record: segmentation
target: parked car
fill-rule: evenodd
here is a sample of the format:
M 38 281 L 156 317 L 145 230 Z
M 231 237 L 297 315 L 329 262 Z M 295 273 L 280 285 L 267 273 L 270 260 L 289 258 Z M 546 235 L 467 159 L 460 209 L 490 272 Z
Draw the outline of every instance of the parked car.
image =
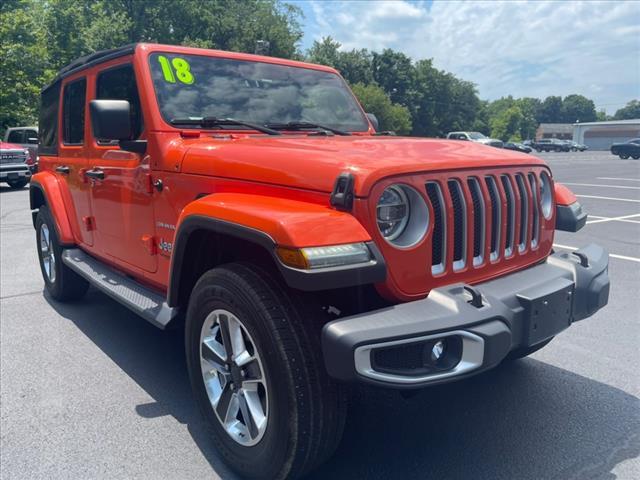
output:
M 561 140 L 557 139 L 541 139 L 532 143 L 532 147 L 538 152 L 552 152 L 568 152 L 572 149 L 568 144 Z
M 508 143 L 504 143 L 503 148 L 510 150 L 512 150 L 521 152 L 525 153 L 529 153 L 533 150 L 531 148 L 523 144 L 519 143 L 511 142 L 506 142 Z
M 487 137 L 479 132 L 448 132 L 446 139 L 463 140 L 470 141 L 487 145 L 500 148 L 503 146 L 503 142 L 500 140 Z
M 636 138 L 624 143 L 616 143 L 612 144 L 611 149 L 611 153 L 618 156 L 622 159 L 628 159 L 630 156 L 634 159 L 640 159 L 640 138 Z
M 41 95 L 40 132 L 41 171 L 33 177 L 30 189 L 38 258 L 46 290 L 54 301 L 78 300 L 91 284 L 160 328 L 184 328 L 186 363 L 194 396 L 219 456 L 244 478 L 280 479 L 301 477 L 328 458 L 341 440 L 350 384 L 361 383 L 403 391 L 462 379 L 539 350 L 575 322 L 591 316 L 609 301 L 608 253 L 595 244 L 569 252 L 552 245 L 556 230 L 577 231 L 586 223 L 586 214 L 569 190 L 555 181 L 544 160 L 468 142 L 375 135 L 375 129 L 336 69 L 272 57 L 164 45 L 138 44 L 84 56 L 62 70 Z
M 4 182 L 14 189 L 19 189 L 24 187 L 29 181 L 32 175 L 32 171 L 34 163 L 29 150 L 20 145 L 4 142 L 0 142 L 0 182 Z
M 10 143 L 20 145 L 24 148 L 29 149 L 32 158 L 37 162 L 38 131 L 38 126 L 31 126 L 29 127 L 10 127 L 5 132 L 4 141 Z
M 571 151 L 578 151 L 583 152 L 589 149 L 586 145 L 580 144 L 576 142 L 567 140 L 569 141 L 566 141 L 569 146 Z

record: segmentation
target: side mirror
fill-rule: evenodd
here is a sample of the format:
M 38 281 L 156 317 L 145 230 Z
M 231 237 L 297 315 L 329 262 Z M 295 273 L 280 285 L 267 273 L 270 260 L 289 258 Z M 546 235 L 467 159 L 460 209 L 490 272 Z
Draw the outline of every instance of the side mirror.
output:
M 30 137 L 32 138 L 28 138 L 27 141 L 28 144 L 38 144 L 38 138 Z
M 130 113 L 130 105 L 128 101 L 124 100 L 92 100 L 90 103 L 90 113 L 93 135 L 96 139 L 105 140 L 128 140 L 131 136 Z
M 145 153 L 147 144 L 146 140 L 130 140 L 132 133 L 130 111 L 130 105 L 128 101 L 124 100 L 92 100 L 90 103 L 90 115 L 93 135 L 96 139 L 103 140 L 118 140 L 120 148 L 124 150 L 142 154 Z
M 366 115 L 369 121 L 373 127 L 375 131 L 378 131 L 379 129 L 379 122 L 375 114 L 371 113 L 366 113 Z

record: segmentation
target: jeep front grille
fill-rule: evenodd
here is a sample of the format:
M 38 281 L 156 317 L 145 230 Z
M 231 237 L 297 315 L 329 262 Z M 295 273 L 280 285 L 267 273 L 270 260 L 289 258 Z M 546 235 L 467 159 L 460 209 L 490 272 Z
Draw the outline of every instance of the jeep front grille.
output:
M 455 272 L 470 267 L 477 267 L 485 263 L 487 248 L 491 262 L 512 257 L 517 252 L 521 253 L 537 247 L 540 236 L 540 216 L 538 199 L 539 179 L 534 172 L 511 172 L 480 176 L 474 175 L 446 179 L 446 182 L 426 181 L 426 192 L 433 211 L 433 223 L 431 247 L 431 273 L 437 275 L 450 268 Z M 451 245 L 453 252 L 447 257 L 446 245 Z M 452 222 L 448 226 L 447 217 Z
M 0 164 L 4 165 L 9 164 L 25 164 L 27 157 L 24 151 L 18 150 L 12 150 L 10 151 L 4 150 L 0 152 Z

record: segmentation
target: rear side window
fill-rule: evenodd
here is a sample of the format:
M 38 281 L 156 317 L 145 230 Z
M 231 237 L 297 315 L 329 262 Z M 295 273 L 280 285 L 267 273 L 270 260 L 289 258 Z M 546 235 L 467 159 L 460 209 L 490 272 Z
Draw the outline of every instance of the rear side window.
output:
M 85 111 L 86 89 L 86 79 L 83 78 L 66 85 L 64 89 L 63 104 L 63 143 L 67 145 L 82 145 L 84 140 Z
M 24 141 L 25 143 L 29 143 L 29 139 L 33 139 L 33 138 L 37 139 L 38 137 L 38 132 L 34 130 L 25 130 L 24 133 Z
M 39 140 L 38 153 L 41 155 L 57 155 L 58 151 L 58 112 L 60 93 L 60 82 L 57 82 L 41 92 L 41 100 L 39 122 Z
M 13 143 L 20 144 L 25 143 L 24 138 L 24 130 L 13 130 L 9 132 L 9 134 L 7 140 L 8 143 Z
M 97 84 L 96 99 L 126 100 L 130 103 L 131 120 L 131 124 L 133 135 L 133 139 L 137 139 L 140 135 L 143 129 L 143 122 L 137 86 L 133 69 L 131 65 L 126 65 L 103 71 L 98 77 Z

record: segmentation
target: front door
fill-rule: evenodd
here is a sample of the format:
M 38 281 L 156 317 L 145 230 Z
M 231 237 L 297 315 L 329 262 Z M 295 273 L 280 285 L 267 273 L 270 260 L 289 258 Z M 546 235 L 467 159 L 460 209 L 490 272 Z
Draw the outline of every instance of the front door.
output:
M 85 174 L 91 185 L 91 200 L 95 226 L 96 246 L 98 254 L 113 258 L 123 264 L 149 272 L 155 272 L 157 268 L 157 258 L 155 254 L 154 233 L 153 195 L 150 186 L 150 165 L 143 155 L 120 150 L 113 142 L 102 142 L 92 137 L 92 152 L 90 160 L 90 168 Z M 131 122 L 134 132 L 134 138 L 138 138 L 142 134 L 143 128 L 140 104 L 133 68 L 129 63 L 104 70 L 97 75 L 95 93 L 95 99 L 116 99 L 130 101 L 132 115 Z

